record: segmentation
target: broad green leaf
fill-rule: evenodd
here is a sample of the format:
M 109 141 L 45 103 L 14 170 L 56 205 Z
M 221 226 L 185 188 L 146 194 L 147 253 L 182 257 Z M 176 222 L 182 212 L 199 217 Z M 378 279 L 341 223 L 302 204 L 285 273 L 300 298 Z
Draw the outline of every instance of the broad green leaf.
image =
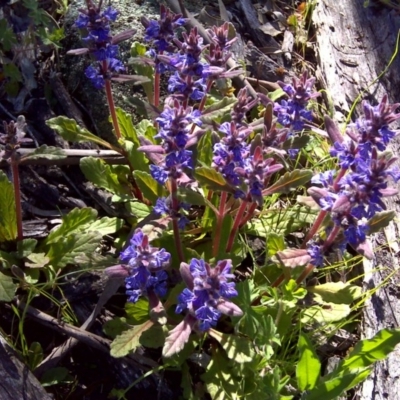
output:
M 321 369 L 321 364 L 319 359 L 316 353 L 314 346 L 309 337 L 309 336 L 302 332 L 300 332 L 298 343 L 299 356 L 299 360 L 296 367 L 296 375 L 297 379 L 298 387 L 301 391 L 310 390 L 314 388 L 317 384 Z
M 127 315 L 127 321 L 129 324 L 136 325 L 141 324 L 145 322 L 149 319 L 149 305 L 148 300 L 144 298 L 140 298 L 136 303 L 127 302 L 125 305 L 125 311 Z
M 267 237 L 267 244 L 268 256 L 271 257 L 275 255 L 278 251 L 280 251 L 284 250 L 285 246 L 284 236 L 273 232 L 271 232 Z
M 245 227 L 246 232 L 257 236 L 266 238 L 272 233 L 288 235 L 287 234 L 297 231 L 314 222 L 317 212 L 309 209 L 308 207 L 297 205 L 289 209 L 277 210 L 272 209 L 262 215 L 258 218 L 254 218 L 247 223 Z
M 123 332 L 121 335 L 117 336 L 111 344 L 110 349 L 110 355 L 117 358 L 125 356 L 135 349 L 141 345 L 139 340 L 142 334 L 153 326 L 153 321 L 148 321 L 143 324 L 135 326 L 128 330 Z
M 247 339 L 243 337 L 238 336 L 231 334 L 225 334 L 217 331 L 211 328 L 208 332 L 210 336 L 217 340 L 221 345 L 226 352 L 228 357 L 233 360 L 239 363 L 246 363 L 252 361 L 254 356 L 254 352 L 252 348 L 251 342 Z
M 318 294 L 324 302 L 330 303 L 343 304 L 350 304 L 362 295 L 362 291 L 361 287 L 347 283 L 345 283 L 338 281 L 340 282 L 330 282 L 322 284 L 315 286 L 307 287 L 307 290 L 312 293 Z
M 212 162 L 213 154 L 212 149 L 213 151 L 213 145 L 211 135 L 211 131 L 208 131 L 204 134 L 203 134 L 196 146 L 197 150 L 197 158 L 199 162 L 206 166 L 210 167 Z
M 201 206 L 206 205 L 206 200 L 203 195 L 203 194 L 198 191 L 195 191 L 189 188 L 184 187 L 180 187 L 179 189 L 178 187 L 178 197 L 181 202 L 184 202 L 191 205 L 196 205 Z
M 104 333 L 108 336 L 114 339 L 117 336 L 122 334 L 122 333 L 130 328 L 130 325 L 127 323 L 126 318 L 116 317 L 104 323 L 102 328 Z
M 51 244 L 47 255 L 50 259 L 50 264 L 54 267 L 60 268 L 70 264 L 76 264 L 75 257 L 82 255 L 94 253 L 99 245 L 102 237 L 100 233 L 94 232 L 83 233 L 79 232 L 80 233 L 74 233 L 64 238 L 59 239 L 57 242 Z
M 28 355 L 28 364 L 30 368 L 32 371 L 42 362 L 43 358 L 43 350 L 41 344 L 38 342 L 32 342 L 29 348 Z
M 113 146 L 109 143 L 91 133 L 87 130 L 85 128 L 81 128 L 74 119 L 70 119 L 63 116 L 59 116 L 48 120 L 47 119 L 46 123 L 49 127 L 57 131 L 65 140 L 73 142 L 81 142 L 88 141 L 96 143 L 113 150 Z
M 61 225 L 51 231 L 45 241 L 46 245 L 50 244 L 55 243 L 71 234 L 81 231 L 84 225 L 94 223 L 96 219 L 97 215 L 97 211 L 92 208 L 76 208 L 71 210 L 68 214 L 64 216 Z
M 31 160 L 34 159 L 39 159 L 58 160 L 67 158 L 67 155 L 63 149 L 56 147 L 44 145 L 43 145 L 38 148 L 36 148 L 33 152 L 22 157 L 21 160 L 22 161 L 29 159 Z
M 70 377 L 68 369 L 64 367 L 55 367 L 45 371 L 41 377 L 41 383 L 43 387 L 47 387 L 59 384 L 70 380 L 73 377 Z
M 395 211 L 383 211 L 381 212 L 377 212 L 368 222 L 368 234 L 372 234 L 378 232 L 389 225 L 389 223 L 393 220 L 396 215 Z
M 29 256 L 35 249 L 38 242 L 37 240 L 32 238 L 27 238 L 29 239 L 24 239 L 21 241 L 17 243 L 17 253 L 18 258 L 23 258 Z
M 129 114 L 122 109 L 118 107 L 117 106 L 116 111 L 116 112 L 118 123 L 120 129 L 121 135 L 123 138 L 132 140 L 137 146 L 139 146 L 139 142 L 137 136 L 136 131 L 133 125 L 132 116 L 133 115 Z
M 128 211 L 133 215 L 140 220 L 147 217 L 151 212 L 152 212 L 153 208 L 143 203 L 136 201 L 130 201 L 126 203 L 125 202 L 125 206 Z
M 165 341 L 165 334 L 163 330 L 163 327 L 159 325 L 154 325 L 146 331 L 142 333 L 142 334 L 139 340 L 141 345 L 145 346 L 147 348 L 159 348 L 163 346 Z
M 156 200 L 161 197 L 166 196 L 166 190 L 156 181 L 153 178 L 149 173 L 137 170 L 133 172 L 136 182 L 143 194 L 146 199 L 150 200 L 155 205 Z
M 42 268 L 48 264 L 50 260 L 51 259 L 45 255 L 47 254 L 43 253 L 32 253 L 27 256 L 27 258 L 25 262 L 25 267 L 32 268 Z
M 154 143 L 154 137 L 157 133 L 158 132 L 156 128 L 154 126 L 154 122 L 147 119 L 142 119 L 136 126 L 136 130 L 138 134 L 139 135 L 143 136 L 148 139 Z
M 263 191 L 263 196 L 269 195 L 275 193 L 281 193 L 286 194 L 300 186 L 305 184 L 305 183 L 309 182 L 313 175 L 313 172 L 310 170 L 295 170 L 291 172 L 287 172 L 272 185 Z
M 123 227 L 124 223 L 123 219 L 111 217 L 104 217 L 100 219 L 98 219 L 83 228 L 86 231 L 92 231 L 100 233 L 102 236 L 112 234 L 116 232 Z
M 134 171 L 138 171 L 149 172 L 149 163 L 144 152 L 138 151 L 139 145 L 131 140 L 120 140 L 120 145 L 125 151 L 125 155 Z
M 226 114 L 231 110 L 233 104 L 237 102 L 237 99 L 234 97 L 225 97 L 216 103 L 215 103 L 208 107 L 203 111 L 201 119 L 204 123 L 208 124 L 212 124 L 216 120 Z
M 106 189 L 112 193 L 121 195 L 128 194 L 128 187 L 123 186 L 119 181 L 118 175 L 113 171 L 112 166 L 106 164 L 104 160 L 98 158 L 90 157 L 85 157 L 80 160 L 80 167 L 82 171 L 86 178 L 98 187 Z
M 0 272 L 0 301 L 3 301 L 8 302 L 13 300 L 15 291 L 16 290 L 18 285 L 13 283 L 13 278 Z
M 221 174 L 214 169 L 210 167 L 200 167 L 195 169 L 195 176 L 201 185 L 215 191 L 222 191 L 233 192 L 233 190 L 227 183 Z
M 276 102 L 275 101 L 284 96 L 286 96 L 286 94 L 281 87 L 272 92 L 270 92 L 269 91 L 268 96 L 272 101 Z
M 351 310 L 350 306 L 346 304 L 324 303 L 326 304 L 312 306 L 306 309 L 302 315 L 301 322 L 304 324 L 315 322 L 324 325 L 342 320 L 350 314 Z
M 16 210 L 14 194 L 14 189 L 12 183 L 8 179 L 4 172 L 0 170 L 0 242 L 11 241 L 17 238 L 17 233 Z
M 286 141 L 282 144 L 282 149 L 286 150 L 291 149 L 301 149 L 305 147 L 308 143 L 310 139 L 310 137 L 306 135 L 301 135 L 303 136 L 297 136 L 293 137 Z
M 153 67 L 142 62 L 136 61 L 135 58 L 139 58 L 140 56 L 144 56 L 147 50 L 146 46 L 138 42 L 134 42 L 131 47 L 131 55 L 135 59 L 130 59 L 128 63 L 132 64 L 137 74 L 150 78 L 150 81 L 142 84 L 144 90 L 149 101 L 151 101 L 153 97 L 154 88 L 153 80 L 154 82 L 154 69 Z
M 339 365 L 337 369 L 333 373 L 334 375 L 342 373 L 346 371 L 352 371 L 361 368 L 370 367 L 375 362 L 385 359 L 395 348 L 400 342 L 400 328 L 395 329 L 383 329 L 376 334 L 373 338 L 361 340 L 357 343 L 352 351 Z
M 343 394 L 348 390 L 354 387 L 366 379 L 372 370 L 368 368 L 359 369 L 354 372 L 348 373 L 342 376 L 337 377 L 326 381 L 319 384 L 313 389 L 311 391 L 305 392 L 301 398 L 301 400 L 336 400 L 339 396 Z

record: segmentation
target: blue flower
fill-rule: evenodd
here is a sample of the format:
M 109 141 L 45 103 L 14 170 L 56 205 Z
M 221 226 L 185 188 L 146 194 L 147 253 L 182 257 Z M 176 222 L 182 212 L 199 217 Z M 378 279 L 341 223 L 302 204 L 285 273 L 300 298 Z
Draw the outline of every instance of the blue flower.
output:
M 199 320 L 199 329 L 204 332 L 216 325 L 223 311 L 222 310 L 230 309 L 233 315 L 240 315 L 241 311 L 232 303 L 226 300 L 238 295 L 234 282 L 229 282 L 234 276 L 231 272 L 232 265 L 230 260 L 219 261 L 213 269 L 202 259 L 192 259 L 190 265 L 182 264 L 181 269 L 181 274 L 190 286 L 190 288 L 185 288 L 182 293 L 178 296 L 178 304 L 176 308 L 177 313 L 187 310 Z M 227 308 L 221 308 L 222 303 Z
M 337 171 L 331 170 L 329 170 L 322 173 L 316 175 L 312 177 L 311 182 L 311 183 L 315 184 L 319 184 L 323 186 L 324 187 L 328 188 L 333 184 L 333 180 L 334 174 Z
M 317 243 L 313 241 L 309 241 L 307 244 L 307 251 L 310 256 L 311 256 L 311 260 L 310 263 L 316 267 L 322 267 L 324 263 L 324 257 L 322 249 L 322 245 L 318 244 Z
M 100 73 L 98 69 L 97 69 L 92 66 L 90 66 L 86 68 L 85 73 L 86 77 L 89 78 L 93 85 L 96 89 L 102 89 L 105 85 L 105 81 L 103 76 L 104 75 Z

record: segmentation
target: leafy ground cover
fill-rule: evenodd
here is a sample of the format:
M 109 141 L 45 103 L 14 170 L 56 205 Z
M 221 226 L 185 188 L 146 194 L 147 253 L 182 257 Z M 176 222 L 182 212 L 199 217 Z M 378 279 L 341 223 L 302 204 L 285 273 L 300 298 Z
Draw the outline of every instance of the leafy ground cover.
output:
M 245 78 L 244 63 L 234 62 L 234 46 L 239 39 L 232 22 L 201 29 L 185 12 L 177 15 L 162 5 L 158 19 L 141 18 L 145 33 L 143 41 L 131 43 L 129 71 L 119 58 L 119 45 L 132 39 L 134 28 L 113 35 L 112 28 L 118 17 L 118 7 L 88 0 L 76 19 L 74 29 L 81 31 L 82 46 L 68 51 L 65 57 L 86 57 L 85 76 L 96 90 L 104 91 L 114 136 L 110 141 L 92 133 L 75 119 L 64 116 L 48 118 L 45 124 L 69 143 L 92 143 L 112 152 L 112 161 L 94 155 L 82 157 L 73 173 L 91 183 L 92 193 L 105 193 L 102 210 L 85 205 L 65 211 L 50 232 L 36 236 L 24 226 L 24 163 L 59 162 L 68 157 L 68 151 L 45 144 L 30 152 L 18 153 L 29 140 L 24 116 L 3 123 L 2 155 L 12 174 L 0 173 L 0 206 L 2 335 L 21 356 L 25 363 L 56 398 L 134 398 L 145 392 L 167 398 L 258 399 L 333 399 L 347 394 L 367 377 L 376 362 L 385 358 L 400 341 L 400 330 L 385 328 L 372 338 L 359 340 L 357 328 L 363 303 L 372 294 L 360 288 L 361 259 L 374 256 L 368 237 L 388 225 L 395 213 L 386 209 L 384 198 L 398 193 L 394 186 L 400 176 L 387 146 L 397 134 L 392 125 L 400 116 L 384 96 L 378 104 L 363 103 L 364 115 L 340 129 L 320 98 L 308 60 L 295 63 L 291 78 L 277 82 L 267 91 L 268 82 L 255 79 L 253 88 Z M 313 2 L 284 8 L 286 29 L 296 35 L 296 57 L 306 56 Z M 112 87 L 115 81 L 140 86 L 135 117 L 115 105 Z M 42 10 L 25 1 L 33 26 L 41 25 L 52 38 Z M 10 26 L 4 25 L 3 51 L 6 56 L 15 44 Z M 7 95 L 19 81 L 16 76 L 5 75 Z M 59 3 L 57 10 L 65 10 L 69 4 Z

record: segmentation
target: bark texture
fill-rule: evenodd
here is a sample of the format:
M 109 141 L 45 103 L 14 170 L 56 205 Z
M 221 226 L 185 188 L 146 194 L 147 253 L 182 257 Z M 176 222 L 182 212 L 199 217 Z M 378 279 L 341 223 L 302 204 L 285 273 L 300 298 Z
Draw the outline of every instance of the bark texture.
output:
M 343 0 L 339 1 L 319 0 L 313 14 L 313 21 L 316 31 L 316 47 L 318 58 L 317 78 L 320 84 L 329 94 L 330 110 L 339 122 L 344 121 L 358 95 L 363 92 L 362 98 L 368 100 L 375 105 L 380 101 L 384 93 L 388 93 L 391 102 L 400 102 L 400 57 L 396 57 L 391 65 L 382 77 L 376 79 L 386 68 L 393 56 L 396 46 L 396 41 L 400 26 L 400 17 L 395 11 L 378 2 L 373 6 L 363 8 L 364 0 Z M 361 338 L 370 338 L 383 328 L 398 327 L 400 318 L 399 286 L 400 280 L 398 254 L 400 250 L 398 239 L 400 232 L 400 223 L 393 222 L 384 233 L 373 238 L 373 243 L 376 252 L 375 259 L 370 262 L 364 262 L 364 288 L 377 290 L 367 302 L 363 315 L 361 330 Z M 365 400 L 398 399 L 400 391 L 400 348 L 398 348 L 384 361 L 376 364 L 372 373 L 358 391 L 358 399 Z M 396 210 L 398 222 L 400 213 L 399 198 L 392 197 L 388 203 L 388 208 Z M 399 142 L 393 145 L 391 150 L 398 155 Z M 359 116 L 361 109 L 359 103 L 354 113 Z
M 41 385 L 34 375 L 30 372 L 29 368 L 18 359 L 12 350 L 7 344 L 5 340 L 0 335 L 0 400 L 15 400 L 19 399 L 30 400 L 51 400 L 53 397 L 46 393 L 45 389 Z

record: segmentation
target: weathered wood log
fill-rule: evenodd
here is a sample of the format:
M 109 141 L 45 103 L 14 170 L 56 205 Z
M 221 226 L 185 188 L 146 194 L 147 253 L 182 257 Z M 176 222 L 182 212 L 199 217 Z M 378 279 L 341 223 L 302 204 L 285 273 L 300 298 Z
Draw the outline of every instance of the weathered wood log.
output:
M 0 400 L 14 400 L 18 399 L 33 400 L 51 400 L 53 397 L 48 394 L 37 379 L 30 371 L 28 367 L 19 360 L 14 352 L 0 334 Z
M 378 8 L 370 7 L 364 8 L 362 0 L 345 0 L 333 2 L 328 0 L 319 0 L 313 14 L 313 20 L 316 31 L 316 49 L 319 63 L 318 74 L 320 83 L 330 95 L 331 109 L 335 114 L 336 119 L 344 121 L 360 93 L 373 104 L 377 104 L 386 92 L 392 102 L 400 101 L 400 57 L 392 60 L 400 27 L 400 19 L 395 11 L 380 4 Z M 385 235 L 377 235 L 373 239 L 376 252 L 374 261 L 364 263 L 365 274 L 364 279 L 365 289 L 378 289 L 366 303 L 361 326 L 361 337 L 370 338 L 383 328 L 398 327 L 400 318 L 400 303 L 397 296 L 400 281 L 399 264 L 396 254 L 399 250 L 398 240 L 400 229 L 399 223 L 393 222 L 385 231 Z M 357 398 L 361 400 L 382 399 L 398 399 L 400 391 L 400 349 L 398 348 L 384 361 L 376 364 L 370 376 L 359 389 Z M 398 198 L 392 197 L 387 203 L 389 209 L 395 210 L 398 216 L 400 212 Z M 390 149 L 398 154 L 398 142 Z M 355 110 L 356 115 L 360 115 L 360 103 Z M 382 74 L 391 60 L 391 66 Z M 382 244 L 386 244 L 382 250 Z

